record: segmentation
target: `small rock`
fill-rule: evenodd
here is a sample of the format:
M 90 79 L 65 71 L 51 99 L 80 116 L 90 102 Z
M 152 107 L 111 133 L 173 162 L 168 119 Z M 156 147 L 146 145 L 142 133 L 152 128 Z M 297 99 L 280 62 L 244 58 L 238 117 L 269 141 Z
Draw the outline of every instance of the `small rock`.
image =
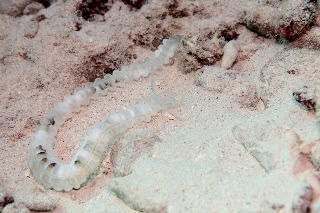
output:
M 26 15 L 30 15 L 38 13 L 40 10 L 46 8 L 43 6 L 44 5 L 38 2 L 32 2 L 31 4 L 27 5 L 23 11 L 23 14 Z
M 6 205 L 2 212 L 3 213 L 28 213 L 31 211 L 22 203 L 11 203 L 13 204 Z
M 25 204 L 27 208 L 33 211 L 51 211 L 55 209 L 57 205 L 55 201 L 41 189 L 35 186 L 30 185 L 25 183 L 14 192 L 13 197 L 15 202 L 20 202 Z
M 227 69 L 231 68 L 231 67 L 235 61 L 237 57 L 239 51 L 239 47 L 236 40 L 231 40 L 225 45 L 223 49 L 224 53 L 222 58 L 221 67 L 225 69 Z

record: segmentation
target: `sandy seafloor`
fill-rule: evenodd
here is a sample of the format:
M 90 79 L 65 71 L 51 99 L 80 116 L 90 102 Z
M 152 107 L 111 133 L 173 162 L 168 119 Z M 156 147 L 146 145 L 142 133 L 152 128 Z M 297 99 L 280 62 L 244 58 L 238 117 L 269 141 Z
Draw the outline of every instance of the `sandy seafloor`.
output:
M 314 20 L 313 27 L 296 41 L 281 44 L 274 38 L 266 38 L 237 22 L 241 16 L 242 5 L 250 6 L 250 1 L 239 1 L 238 5 L 221 1 L 162 1 L 148 0 L 139 10 L 120 1 L 115 1 L 104 15 L 97 16 L 92 20 L 85 20 L 76 13 L 78 0 L 59 0 L 35 14 L 12 16 L 4 13 L 0 14 L 0 148 L 0 183 L 10 195 L 18 190 L 22 184 L 44 188 L 33 179 L 26 162 L 27 149 L 31 136 L 39 122 L 53 106 L 76 88 L 102 74 L 125 65 L 141 61 L 152 53 L 164 38 L 179 34 L 195 40 L 209 32 L 216 36 L 225 27 L 238 33 L 239 55 L 230 70 L 220 69 L 222 49 L 226 42 L 214 35 L 212 44 L 206 50 L 215 51 L 213 62 L 199 66 L 196 71 L 186 74 L 176 58 L 151 77 L 131 82 L 104 97 L 98 98 L 67 121 L 58 133 L 54 151 L 64 163 L 72 157 L 86 133 L 94 124 L 110 115 L 135 103 L 154 92 L 173 91 L 177 100 L 177 105 L 158 114 L 148 123 L 134 127 L 118 140 L 131 140 L 138 135 L 141 142 L 151 139 L 139 134 L 146 132 L 154 135 L 152 141 L 143 146 L 146 150 L 138 149 L 139 153 L 131 153 L 133 149 L 129 149 L 126 156 L 113 157 L 109 149 L 95 178 L 82 188 L 65 193 L 45 190 L 46 194 L 54 199 L 57 207 L 53 212 L 114 212 L 239 212 L 243 213 L 260 212 L 319 212 L 310 206 L 317 203 L 317 188 L 312 185 L 313 197 L 308 200 L 305 190 L 307 166 L 296 172 L 297 153 L 290 148 L 297 134 L 304 144 L 316 143 L 320 137 L 315 112 L 306 110 L 295 101 L 292 93 L 303 86 L 314 88 L 320 83 L 320 54 L 316 46 L 304 45 L 310 39 L 314 43 L 319 42 L 318 19 Z M 124 175 L 115 175 L 115 161 L 124 162 L 130 171 Z M 185 11 L 186 15 L 178 15 L 167 8 L 173 3 L 180 5 L 174 9 Z M 229 72 L 236 73 L 234 78 L 224 74 Z M 317 175 L 317 169 L 312 167 L 309 171 Z M 42 13 L 44 20 L 36 21 Z M 130 155 L 136 155 L 134 162 Z M 13 4 L 20 1 L 8 1 Z

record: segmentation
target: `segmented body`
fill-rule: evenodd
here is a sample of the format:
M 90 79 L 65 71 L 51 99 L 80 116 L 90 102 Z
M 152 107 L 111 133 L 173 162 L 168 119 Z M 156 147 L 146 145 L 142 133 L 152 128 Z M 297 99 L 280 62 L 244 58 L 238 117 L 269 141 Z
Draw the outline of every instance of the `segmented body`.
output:
M 162 96 L 156 95 L 144 102 L 130 107 L 116 114 L 111 115 L 103 122 L 99 123 L 92 129 L 88 133 L 83 142 L 70 163 L 65 164 L 61 162 L 53 153 L 54 140 L 58 130 L 66 120 L 70 118 L 74 112 L 79 112 L 81 106 L 85 106 L 89 104 L 91 99 L 98 95 L 106 95 L 110 90 L 114 90 L 118 82 L 126 82 L 148 76 L 156 71 L 169 61 L 174 54 L 176 48 L 179 42 L 178 38 L 172 38 L 164 41 L 157 51 L 148 59 L 142 63 L 123 67 L 121 70 L 114 71 L 112 75 L 108 74 L 102 79 L 96 79 L 94 83 L 89 83 L 83 88 L 76 89 L 73 95 L 66 96 L 63 102 L 55 105 L 54 109 L 49 112 L 48 117 L 44 118 L 33 136 L 28 153 L 28 165 L 35 179 L 47 188 L 51 188 L 57 191 L 69 191 L 73 189 L 79 189 L 91 174 L 97 170 L 103 157 L 107 147 L 116 135 L 122 134 L 130 128 L 137 124 L 150 121 L 152 115 L 172 105 L 173 100 L 171 96 Z

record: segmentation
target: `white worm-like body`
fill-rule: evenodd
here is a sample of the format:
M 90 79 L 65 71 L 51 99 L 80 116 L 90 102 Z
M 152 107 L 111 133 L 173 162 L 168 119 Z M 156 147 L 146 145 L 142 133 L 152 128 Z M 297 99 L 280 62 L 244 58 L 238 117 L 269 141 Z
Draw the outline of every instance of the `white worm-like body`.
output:
M 222 68 L 227 69 L 231 68 L 236 59 L 238 55 L 239 50 L 239 46 L 236 40 L 231 40 L 225 45 L 223 49 L 224 53 L 222 58 L 221 67 Z
M 118 82 L 136 80 L 142 77 L 146 77 L 156 71 L 164 64 L 168 63 L 171 57 L 173 57 L 175 50 L 179 42 L 175 37 L 164 41 L 162 45 L 156 50 L 150 59 L 146 59 L 144 63 L 126 66 L 119 70 L 114 71 L 112 75 L 108 74 L 102 79 L 97 79 L 92 83 L 87 84 L 84 88 L 76 89 L 73 95 L 66 96 L 63 102 L 55 105 L 53 110 L 49 112 L 48 117 L 41 120 L 40 125 L 33 136 L 28 152 L 28 164 L 34 178 L 45 187 L 53 189 L 57 191 L 69 191 L 73 189 L 79 189 L 87 180 L 87 178 L 97 170 L 103 158 L 108 146 L 116 135 L 124 133 L 127 129 L 131 128 L 135 125 L 150 121 L 152 115 L 171 106 L 173 102 L 172 96 L 165 96 L 155 95 L 143 103 L 131 106 L 127 109 L 112 115 L 89 131 L 84 141 L 70 163 L 64 164 L 53 154 L 53 147 L 58 128 L 62 126 L 65 121 L 71 117 L 73 112 L 79 112 L 81 106 L 85 106 L 90 103 L 90 99 L 98 95 L 106 95 L 108 91 L 113 90 Z

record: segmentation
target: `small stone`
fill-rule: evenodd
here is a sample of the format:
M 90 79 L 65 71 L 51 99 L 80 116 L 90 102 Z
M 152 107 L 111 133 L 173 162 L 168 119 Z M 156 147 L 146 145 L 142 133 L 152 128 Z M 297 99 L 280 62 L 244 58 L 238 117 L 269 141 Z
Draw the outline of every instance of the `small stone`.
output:
M 41 189 L 35 186 L 30 185 L 25 183 L 14 192 L 13 197 L 15 202 L 20 202 L 25 204 L 27 208 L 33 211 L 51 211 L 55 209 L 57 205 L 55 201 Z
M 227 69 L 231 68 L 231 67 L 235 61 L 237 57 L 239 51 L 239 47 L 236 40 L 231 40 L 224 46 L 223 51 L 224 53 L 222 58 L 221 67 L 225 69 Z
M 40 10 L 46 8 L 43 6 L 44 5 L 38 2 L 32 2 L 31 4 L 27 5 L 23 11 L 23 14 L 26 15 L 32 15 L 38 13 Z
M 6 205 L 2 212 L 3 213 L 28 213 L 31 211 L 22 203 L 11 203 L 13 204 Z

